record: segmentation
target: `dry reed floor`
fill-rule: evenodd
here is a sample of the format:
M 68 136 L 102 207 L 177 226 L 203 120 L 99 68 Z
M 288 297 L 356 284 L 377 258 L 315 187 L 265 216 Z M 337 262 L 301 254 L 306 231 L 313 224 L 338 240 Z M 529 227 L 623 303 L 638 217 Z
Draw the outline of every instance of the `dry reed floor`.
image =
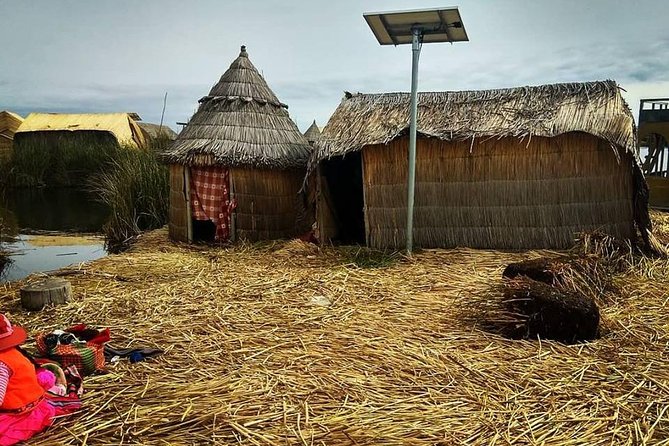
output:
M 0 286 L 1 309 L 33 333 L 78 322 L 111 327 L 114 346 L 145 345 L 162 347 L 168 351 L 156 360 L 132 365 L 126 362 L 110 367 L 109 374 L 86 378 L 85 411 L 60 422 L 30 444 L 39 445 L 74 444 L 294 444 L 298 445 L 375 444 L 523 444 L 570 445 L 669 444 L 669 321 L 669 262 L 646 260 L 618 278 L 623 294 L 602 299 L 605 337 L 589 344 L 570 346 L 544 341 L 511 341 L 479 329 L 499 296 L 491 292 L 507 262 L 539 256 L 542 252 L 507 253 L 466 249 L 429 251 L 379 268 L 363 268 L 351 263 L 351 251 L 331 249 L 321 250 L 295 241 L 268 246 L 227 249 L 192 248 L 170 245 L 163 230 L 147 234 L 131 252 L 104 258 L 81 267 L 81 272 L 70 277 L 76 295 L 70 304 L 31 315 L 20 310 L 16 294 L 19 284 Z

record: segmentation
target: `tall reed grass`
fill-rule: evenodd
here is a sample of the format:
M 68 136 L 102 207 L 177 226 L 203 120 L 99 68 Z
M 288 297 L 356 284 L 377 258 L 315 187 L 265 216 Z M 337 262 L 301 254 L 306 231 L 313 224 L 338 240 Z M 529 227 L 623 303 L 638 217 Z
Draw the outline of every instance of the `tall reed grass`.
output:
M 78 187 L 86 185 L 90 177 L 100 172 L 112 161 L 116 158 L 121 150 L 116 141 L 112 136 L 104 132 L 37 132 L 24 135 L 19 134 L 15 137 L 13 154 L 5 176 L 6 187 Z
M 135 238 L 143 231 L 161 227 L 167 223 L 169 200 L 169 182 L 168 169 L 159 161 L 157 153 L 153 150 L 139 150 L 131 148 L 119 151 L 115 158 L 103 172 L 93 177 L 91 183 L 91 188 L 110 209 L 110 220 L 103 226 L 107 248 L 111 253 L 121 251 L 130 245 Z
M 0 216 L 0 278 L 2 278 L 3 272 L 10 261 L 9 255 L 8 254 L 4 247 L 4 243 L 5 225 L 1 215 Z

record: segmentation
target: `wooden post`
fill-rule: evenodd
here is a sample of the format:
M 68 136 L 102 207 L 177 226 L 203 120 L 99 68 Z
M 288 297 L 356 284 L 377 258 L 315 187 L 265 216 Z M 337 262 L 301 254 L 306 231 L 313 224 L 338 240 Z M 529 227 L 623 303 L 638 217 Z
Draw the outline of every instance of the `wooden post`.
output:
M 50 278 L 34 284 L 23 287 L 20 290 L 21 304 L 23 308 L 31 311 L 40 310 L 46 305 L 55 304 L 63 304 L 68 301 L 72 294 L 71 286 L 70 282 L 63 279 L 54 278 Z
M 664 177 L 664 156 L 665 150 L 664 143 L 663 145 L 661 141 L 659 146 L 658 148 L 660 152 L 659 159 L 659 166 L 658 171 L 660 176 Z
M 191 195 L 190 166 L 186 165 L 183 169 L 184 183 L 184 187 L 186 207 L 187 219 L 186 217 L 187 231 L 187 240 L 189 244 L 193 242 L 192 214 Z

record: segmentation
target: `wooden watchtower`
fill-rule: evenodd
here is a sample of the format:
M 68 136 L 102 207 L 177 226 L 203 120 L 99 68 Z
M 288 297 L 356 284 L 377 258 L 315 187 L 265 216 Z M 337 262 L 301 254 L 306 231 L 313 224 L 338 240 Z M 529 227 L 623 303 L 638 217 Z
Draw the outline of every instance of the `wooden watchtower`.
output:
M 649 206 L 669 210 L 669 98 L 658 98 L 654 99 L 644 99 L 640 100 L 638 138 L 639 149 L 647 149 L 647 155 L 644 160 L 642 167 L 650 189 L 650 195 Z

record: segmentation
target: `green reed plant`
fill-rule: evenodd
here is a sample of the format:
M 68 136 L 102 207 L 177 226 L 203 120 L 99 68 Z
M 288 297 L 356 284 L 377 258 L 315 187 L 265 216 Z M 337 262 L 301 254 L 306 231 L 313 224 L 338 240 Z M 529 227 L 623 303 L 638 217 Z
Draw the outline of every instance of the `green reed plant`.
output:
M 86 184 L 91 176 L 96 174 L 117 157 L 120 148 L 112 136 L 104 132 L 39 132 L 16 137 L 10 166 L 7 171 L 7 186 L 22 187 L 44 186 L 49 187 L 78 187 Z
M 103 228 L 105 235 L 107 248 L 113 253 L 124 249 L 143 231 L 161 227 L 167 223 L 169 200 L 169 179 L 167 167 L 161 163 L 155 150 L 141 150 L 129 148 L 120 151 L 105 171 L 95 176 L 91 184 L 92 189 L 110 209 L 110 218 Z

